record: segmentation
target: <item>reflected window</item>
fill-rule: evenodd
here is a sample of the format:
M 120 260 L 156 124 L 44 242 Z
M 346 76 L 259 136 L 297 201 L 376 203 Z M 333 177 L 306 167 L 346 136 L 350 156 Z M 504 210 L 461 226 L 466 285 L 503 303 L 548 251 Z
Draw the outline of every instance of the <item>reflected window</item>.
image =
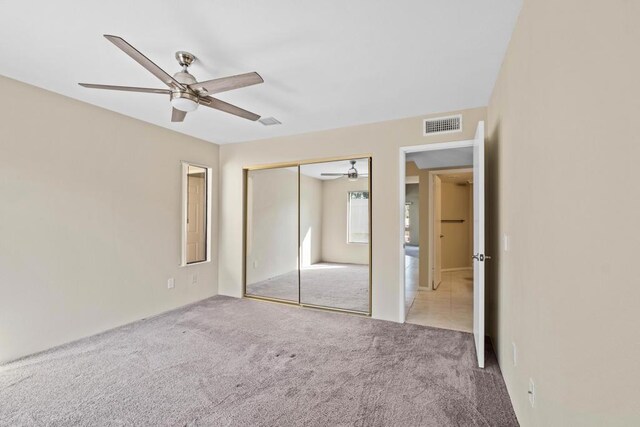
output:
M 350 191 L 348 195 L 348 243 L 369 243 L 369 191 Z

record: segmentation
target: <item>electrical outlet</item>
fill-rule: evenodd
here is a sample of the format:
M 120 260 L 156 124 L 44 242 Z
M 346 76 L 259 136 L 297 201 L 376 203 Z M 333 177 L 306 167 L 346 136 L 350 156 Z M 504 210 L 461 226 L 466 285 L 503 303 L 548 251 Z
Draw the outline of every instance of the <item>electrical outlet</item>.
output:
M 197 273 L 193 273 L 195 274 L 192 274 L 192 278 L 191 283 L 194 285 L 198 283 L 198 277 Z
M 532 407 L 535 407 L 535 386 L 534 382 L 532 378 L 530 378 L 529 381 L 529 388 L 528 390 L 529 400 Z
M 513 365 L 514 367 L 517 366 L 517 348 L 515 342 L 512 342 L 512 349 Z
M 508 234 L 504 232 L 503 237 L 503 246 L 504 252 L 508 252 L 509 250 L 509 241 L 510 239 Z
M 257 260 L 254 260 L 253 263 L 253 267 L 255 270 L 258 266 L 258 264 Z
M 175 282 L 174 278 L 169 278 L 167 281 L 167 288 L 169 289 L 173 289 L 175 286 Z

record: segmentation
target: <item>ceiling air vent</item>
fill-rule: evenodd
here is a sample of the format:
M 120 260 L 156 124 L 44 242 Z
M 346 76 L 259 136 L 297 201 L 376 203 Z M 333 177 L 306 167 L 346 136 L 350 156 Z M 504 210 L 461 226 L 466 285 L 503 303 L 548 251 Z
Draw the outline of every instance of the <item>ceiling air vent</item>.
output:
M 268 126 L 279 125 L 282 123 L 276 119 L 272 117 L 265 117 L 267 118 L 263 118 L 259 119 L 259 122 L 265 126 Z
M 462 131 L 462 115 L 457 115 L 427 119 L 424 120 L 424 135 L 440 134 L 458 132 Z

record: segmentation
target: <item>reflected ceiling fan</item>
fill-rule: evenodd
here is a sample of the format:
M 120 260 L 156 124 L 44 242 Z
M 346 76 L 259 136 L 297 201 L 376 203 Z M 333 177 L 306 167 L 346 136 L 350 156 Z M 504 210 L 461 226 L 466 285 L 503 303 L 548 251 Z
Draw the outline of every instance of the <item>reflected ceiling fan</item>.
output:
M 176 52 L 175 56 L 182 69 L 172 76 L 167 73 L 122 38 L 114 35 L 103 35 L 107 39 L 141 65 L 169 87 L 169 89 L 162 89 L 78 83 L 80 86 L 91 88 L 160 94 L 169 95 L 172 108 L 171 122 L 182 122 L 188 112 L 194 111 L 201 105 L 215 109 L 253 121 L 258 120 L 261 116 L 215 98 L 209 95 L 257 84 L 263 83 L 263 79 L 258 73 L 254 72 L 199 82 L 187 71 L 189 66 L 196 60 L 195 56 L 187 52 L 182 51 Z
M 351 181 L 356 181 L 360 177 L 368 177 L 368 174 L 360 174 L 355 167 L 356 160 L 350 160 L 351 167 L 347 171 L 346 173 L 321 173 L 321 176 L 325 176 L 329 177 L 330 176 L 341 177 L 345 176 Z

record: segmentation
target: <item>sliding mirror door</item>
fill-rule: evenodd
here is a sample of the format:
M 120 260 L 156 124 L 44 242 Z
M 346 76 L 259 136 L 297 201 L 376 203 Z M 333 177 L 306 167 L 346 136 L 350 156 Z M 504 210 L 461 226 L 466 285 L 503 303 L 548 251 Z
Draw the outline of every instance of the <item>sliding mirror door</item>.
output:
M 298 167 L 289 167 L 246 171 L 246 199 L 245 284 L 245 295 L 299 303 L 298 245 Z
M 320 163 L 302 164 L 300 168 L 300 302 L 303 305 L 370 313 L 370 239 L 369 176 L 370 162 L 367 158 Z

